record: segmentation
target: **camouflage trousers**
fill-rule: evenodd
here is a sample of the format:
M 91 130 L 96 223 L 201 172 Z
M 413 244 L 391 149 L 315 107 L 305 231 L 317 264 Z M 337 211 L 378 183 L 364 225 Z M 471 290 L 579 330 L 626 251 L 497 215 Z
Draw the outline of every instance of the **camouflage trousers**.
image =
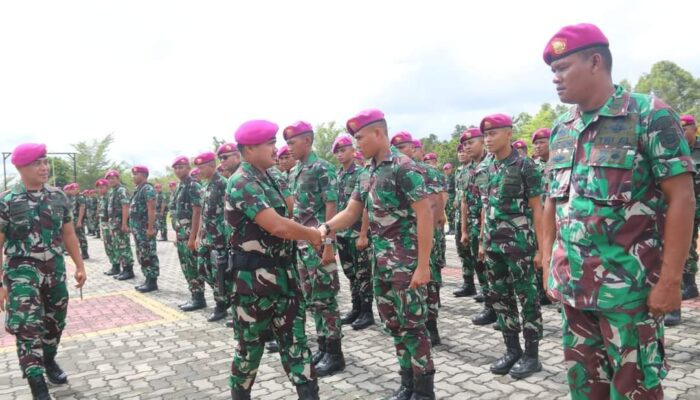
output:
M 447 216 L 448 227 L 450 231 L 453 231 L 456 225 L 455 221 L 456 208 L 454 207 L 454 203 L 455 195 L 450 195 L 447 202 L 445 211 Z
M 117 264 L 112 249 L 112 243 L 111 230 L 109 226 L 105 221 L 100 223 L 101 234 L 101 238 L 104 246 L 105 252 L 111 265 Z
M 479 244 L 479 238 L 481 233 L 481 229 L 480 219 L 476 218 L 469 218 L 468 221 L 469 225 L 468 230 L 469 238 L 468 247 L 468 251 L 470 258 L 469 262 L 474 266 L 472 268 L 475 272 L 482 292 L 486 299 L 488 299 L 489 290 L 489 282 L 486 270 L 486 267 L 484 262 L 478 260 Z
M 700 229 L 700 219 L 695 219 L 693 227 L 693 231 L 689 254 L 685 264 L 683 272 L 688 273 L 695 275 L 698 271 L 698 254 L 697 249 L 698 233 L 698 229 Z
M 280 285 L 280 279 L 285 279 L 286 270 L 277 267 L 273 275 L 266 270 L 266 274 L 275 276 L 274 282 L 268 278 L 262 286 L 259 281 L 243 283 L 237 277 L 235 286 L 230 287 L 234 328 L 234 337 L 237 341 L 228 382 L 230 387 L 249 390 L 253 385 L 264 350 L 264 343 L 274 338 L 279 343 L 281 361 L 286 374 L 295 386 L 315 379 L 315 370 L 311 362 L 311 353 L 308 346 L 305 330 L 305 312 L 303 300 L 295 284 Z M 250 273 L 243 274 L 250 277 Z
M 320 336 L 332 339 L 342 339 L 342 334 L 337 295 L 339 288 L 339 280 L 337 264 L 335 262 L 325 266 L 321 266 L 321 256 L 309 245 L 299 245 L 297 261 L 297 267 L 306 306 L 313 314 L 317 333 Z
M 127 266 L 133 266 L 133 255 L 130 243 L 130 234 L 122 232 L 121 228 L 121 224 L 111 224 L 110 222 L 111 249 L 113 256 L 113 263 L 121 265 L 122 267 Z
M 79 229 L 76 225 L 75 228 L 76 235 L 78 239 L 80 248 L 82 253 L 87 253 L 88 249 L 88 247 L 85 229 L 85 220 L 82 225 Z
M 440 297 L 440 289 L 442 285 L 442 276 L 441 271 L 445 264 L 444 262 L 445 258 L 445 238 L 444 231 L 441 227 L 434 230 L 434 235 L 433 246 L 431 251 L 429 263 L 431 272 L 431 279 L 427 286 L 428 320 L 437 320 L 440 306 L 441 306 Z
M 518 300 L 521 306 L 522 329 L 525 340 L 538 340 L 542 338 L 543 326 L 534 267 L 532 255 L 528 255 L 487 251 L 485 253 L 486 269 L 489 281 L 489 294 L 490 302 L 498 317 L 498 323 L 503 333 L 518 333 L 522 330 L 518 312 Z
M 343 271 L 350 282 L 351 295 L 352 299 L 358 299 L 362 303 L 371 303 L 373 298 L 372 279 L 371 248 L 369 247 L 361 251 L 356 248 L 356 238 L 351 238 L 337 237 L 338 254 Z
M 167 230 L 168 232 L 167 223 L 167 211 L 162 214 L 157 214 L 155 219 L 156 229 L 156 237 L 159 233 L 163 238 L 167 238 Z
M 217 280 L 218 268 L 212 253 L 213 247 L 209 246 L 201 245 L 197 248 L 196 257 L 196 262 L 199 276 L 203 278 L 206 283 L 211 287 L 215 301 L 218 303 L 228 302 L 224 294 L 220 293 Z M 226 252 L 226 249 L 222 249 L 218 251 Z
M 86 217 L 86 226 L 89 233 L 95 233 L 97 230 L 97 219 L 95 215 L 89 215 L 89 213 Z
M 143 230 L 132 230 L 136 251 L 136 256 L 141 268 L 141 270 L 145 278 L 150 279 L 156 279 L 159 275 L 159 259 L 157 253 L 157 245 L 155 236 L 149 238 Z
M 635 309 L 615 312 L 591 310 L 578 310 L 563 303 L 562 310 L 564 359 L 568 368 L 567 377 L 572 399 L 663 399 L 662 379 L 667 375 L 669 369 L 664 356 L 664 333 L 663 316 L 654 317 L 649 314 L 646 304 Z
M 17 351 L 20 367 L 24 375 L 31 377 L 44 376 L 43 357 L 55 357 L 65 324 L 68 302 L 68 293 L 64 260 L 62 256 L 56 256 L 50 260 L 45 262 L 30 258 L 11 258 L 7 263 L 3 283 L 7 287 L 8 299 L 5 328 L 8 333 L 15 335 Z
M 176 246 L 181 269 L 188 286 L 189 291 L 193 295 L 204 292 L 204 280 L 198 271 L 196 259 L 196 252 L 194 253 L 187 247 L 188 239 L 181 239 L 181 237 L 190 237 L 179 234 L 182 232 L 178 232 L 178 237 L 176 242 Z
M 431 346 L 425 325 L 428 316 L 427 287 L 422 287 L 415 289 L 403 289 L 394 287 L 390 282 L 378 280 L 375 273 L 374 291 L 379 315 L 384 325 L 385 330 L 392 335 L 393 340 L 399 364 L 402 369 L 413 369 L 414 375 L 430 373 L 434 371 L 434 365 L 431 355 Z

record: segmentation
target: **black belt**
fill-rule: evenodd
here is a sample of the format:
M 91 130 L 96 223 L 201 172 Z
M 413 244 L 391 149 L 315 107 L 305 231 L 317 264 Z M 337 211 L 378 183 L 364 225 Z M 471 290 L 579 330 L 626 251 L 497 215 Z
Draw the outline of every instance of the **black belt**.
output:
M 229 250 L 229 265 L 232 270 L 238 270 L 251 272 L 261 268 L 269 269 L 278 266 L 281 260 L 266 256 L 259 253 L 251 252 L 246 252 L 234 250 Z

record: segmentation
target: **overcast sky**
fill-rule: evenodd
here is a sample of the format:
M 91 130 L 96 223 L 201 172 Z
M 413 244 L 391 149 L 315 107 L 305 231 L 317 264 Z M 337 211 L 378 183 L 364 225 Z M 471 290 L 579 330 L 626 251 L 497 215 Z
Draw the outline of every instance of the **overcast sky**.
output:
M 695 2 L 609 1 L 557 2 L 488 1 L 478 2 L 345 1 L 223 2 L 207 1 L 78 1 L 0 1 L 0 151 L 11 151 L 17 143 L 32 141 L 48 143 L 50 151 L 71 151 L 71 143 L 101 138 L 114 131 L 112 159 L 148 165 L 159 172 L 179 153 L 191 156 L 210 149 L 212 136 L 229 139 L 244 120 L 262 118 L 277 122 L 281 128 L 301 118 L 314 124 L 334 120 L 342 124 L 358 110 L 377 107 L 385 111 L 391 130 L 407 130 L 420 137 L 433 132 L 446 139 L 456 123 L 476 124 L 488 113 L 536 112 L 541 103 L 557 101 L 550 73 L 540 56 L 548 39 L 563 25 L 588 21 L 599 25 L 612 44 L 615 80 L 626 78 L 633 83 L 657 61 L 670 60 L 700 77 L 700 27 L 694 21 L 700 10 Z

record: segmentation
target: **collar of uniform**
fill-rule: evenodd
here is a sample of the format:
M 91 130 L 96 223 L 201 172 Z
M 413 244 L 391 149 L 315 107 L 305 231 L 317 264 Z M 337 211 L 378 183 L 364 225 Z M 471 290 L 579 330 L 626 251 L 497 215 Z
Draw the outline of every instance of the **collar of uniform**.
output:
M 302 165 L 309 165 L 317 161 L 318 159 L 318 158 L 317 154 L 313 151 L 311 151 L 306 161 L 307 162 L 298 162 Z
M 630 93 L 625 90 L 622 86 L 615 85 L 615 91 L 611 97 L 606 102 L 596 113 L 599 116 L 611 117 L 626 116 L 630 100 Z M 573 107 L 569 113 L 569 118 L 562 122 L 569 123 L 582 117 L 582 111 L 577 107 Z M 595 117 L 590 120 L 595 120 Z
M 27 192 L 25 185 L 20 181 L 19 183 L 15 185 L 12 189 L 12 193 L 15 194 L 21 194 Z
M 356 163 L 353 161 L 350 166 L 347 170 L 343 169 L 342 170 L 343 173 L 346 174 L 350 174 L 354 172 L 356 168 Z
M 513 163 L 518 157 L 519 159 L 519 154 L 517 150 L 513 147 L 512 150 L 509 156 L 502 160 L 497 160 L 494 156 L 494 162 L 500 165 L 509 165 Z
M 190 177 L 189 174 L 183 178 L 180 182 L 180 185 L 185 185 L 191 182 L 192 180 L 191 175 Z
M 240 163 L 239 169 L 241 169 L 245 172 L 252 175 L 262 181 L 266 180 L 267 179 L 267 175 L 251 164 L 245 161 L 244 161 Z
M 394 159 L 401 156 L 402 155 L 394 146 L 390 146 L 389 152 L 385 160 L 383 160 L 381 164 L 389 163 L 393 163 Z M 375 159 L 373 158 L 370 162 L 372 169 L 375 169 L 379 166 L 376 163 Z

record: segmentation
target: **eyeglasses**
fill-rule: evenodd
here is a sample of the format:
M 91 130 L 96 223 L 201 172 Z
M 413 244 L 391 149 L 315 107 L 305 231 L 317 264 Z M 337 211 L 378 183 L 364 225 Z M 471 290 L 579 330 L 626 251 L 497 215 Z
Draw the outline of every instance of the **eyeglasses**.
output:
M 223 156 L 219 156 L 219 160 L 224 161 L 225 161 L 230 157 L 232 156 L 229 155 L 221 155 Z

